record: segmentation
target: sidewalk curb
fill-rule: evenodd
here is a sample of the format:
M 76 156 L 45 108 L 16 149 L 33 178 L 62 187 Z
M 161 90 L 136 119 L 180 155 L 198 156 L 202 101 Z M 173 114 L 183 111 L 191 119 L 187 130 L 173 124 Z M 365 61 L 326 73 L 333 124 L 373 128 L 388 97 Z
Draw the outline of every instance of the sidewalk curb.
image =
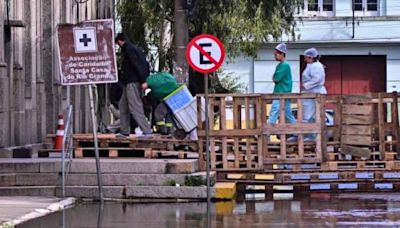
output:
M 35 211 L 31 212 L 16 219 L 0 224 L 0 228 L 10 228 L 28 221 L 34 219 L 50 214 L 56 212 L 66 209 L 75 205 L 76 199 L 71 197 L 49 205 L 46 209 L 35 209 Z

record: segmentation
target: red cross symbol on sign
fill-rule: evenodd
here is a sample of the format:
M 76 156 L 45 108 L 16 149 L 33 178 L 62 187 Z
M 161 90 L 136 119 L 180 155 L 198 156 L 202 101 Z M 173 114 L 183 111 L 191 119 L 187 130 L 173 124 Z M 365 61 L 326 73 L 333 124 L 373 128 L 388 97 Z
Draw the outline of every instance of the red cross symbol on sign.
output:
M 207 34 L 204 34 L 197 36 L 191 40 L 187 47 L 186 53 L 186 57 L 189 64 L 193 69 L 201 73 L 210 73 L 216 71 L 222 64 L 224 60 L 225 54 L 224 46 L 220 40 L 214 36 Z

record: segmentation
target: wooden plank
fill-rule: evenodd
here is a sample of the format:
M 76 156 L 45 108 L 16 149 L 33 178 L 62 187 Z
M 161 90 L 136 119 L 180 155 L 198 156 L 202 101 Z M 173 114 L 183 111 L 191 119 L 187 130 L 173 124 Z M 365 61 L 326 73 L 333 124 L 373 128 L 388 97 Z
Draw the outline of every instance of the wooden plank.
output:
M 260 98 L 261 108 L 260 106 L 261 110 L 261 126 L 263 127 L 267 125 L 267 113 L 266 115 L 267 110 L 265 109 L 267 109 L 266 100 Z
M 379 93 L 378 97 L 379 101 L 378 106 L 378 115 L 379 133 L 379 146 L 381 155 L 384 159 L 385 153 L 385 144 L 384 146 L 385 138 L 385 133 L 383 125 L 385 124 L 385 117 L 384 106 L 383 99 L 381 93 Z
M 246 124 L 245 127 L 246 129 L 250 129 L 250 110 L 251 112 L 250 108 L 249 97 L 246 97 L 245 100 L 245 116 L 246 122 L 245 120 Z
M 203 98 L 199 96 L 195 97 L 197 98 L 197 114 L 198 112 L 197 119 L 197 123 L 198 123 L 197 127 L 198 125 L 197 129 L 200 130 L 204 129 L 204 127 L 201 117 L 202 116 L 201 111 L 202 111 L 201 108 L 201 98 Z
M 343 114 L 356 115 L 371 115 L 372 113 L 372 106 L 371 104 L 367 105 L 354 105 L 343 104 L 342 107 L 342 112 Z
M 146 148 L 148 149 L 145 149 L 144 153 L 144 157 L 147 158 L 152 158 L 153 157 L 152 152 L 153 152 L 151 148 Z
M 234 137 L 234 149 L 235 157 L 234 166 L 235 168 L 239 168 L 240 166 L 239 148 L 239 139 L 236 137 Z
M 372 116 L 366 116 L 348 115 L 342 115 L 342 124 L 359 124 L 361 125 L 372 124 Z
M 322 154 L 326 147 L 326 143 L 324 143 L 325 137 L 325 117 L 324 100 L 321 95 L 318 95 L 317 99 L 315 99 L 316 103 L 316 124 L 318 124 L 321 133 L 317 133 L 316 138 L 316 146 L 315 150 L 316 154 L 316 159 L 322 159 Z
M 262 130 L 260 129 L 247 129 L 239 130 L 235 129 L 237 130 L 212 130 L 209 132 L 211 137 L 221 137 L 226 136 L 230 137 L 235 136 L 251 136 L 258 135 L 262 133 Z M 205 136 L 205 131 L 203 130 L 199 130 L 198 132 L 198 136 L 203 137 Z
M 361 95 L 343 95 L 342 97 L 343 103 L 348 104 L 367 104 L 372 102 L 372 95 L 370 94 L 363 94 Z
M 75 148 L 74 151 L 74 157 L 77 158 L 82 158 L 83 156 L 83 152 L 82 148 Z
M 241 129 L 241 120 L 240 116 L 241 116 L 239 113 L 239 109 L 238 100 L 239 99 L 235 98 L 233 100 L 233 117 L 234 125 L 234 129 Z
M 226 120 L 226 102 L 224 96 L 222 99 L 221 97 L 220 104 L 220 128 L 221 130 L 225 130 L 227 129 Z
M 394 129 L 395 140 L 397 141 L 395 150 L 397 151 L 397 156 L 400 157 L 400 138 L 399 140 L 400 135 L 400 131 L 399 114 L 400 116 L 398 105 L 399 105 L 398 100 L 398 96 L 397 92 L 393 92 L 393 104 L 392 102 L 393 109 L 392 107 L 393 123 L 395 128 Z
M 113 150 L 109 150 L 109 157 L 112 158 L 118 157 L 118 150 L 112 149 Z
M 223 137 L 222 142 L 222 154 L 223 168 L 228 168 L 228 164 L 227 155 L 228 157 L 227 148 L 227 137 Z
M 274 135 L 275 134 L 302 134 L 315 133 L 319 133 L 321 132 L 320 125 L 316 123 L 298 123 L 296 124 L 277 124 L 273 126 L 271 125 L 267 125 L 262 129 L 264 134 Z
M 262 113 L 263 108 L 262 105 L 261 98 L 258 98 L 254 101 L 256 101 L 254 105 L 255 115 L 256 124 L 255 125 L 256 128 L 261 129 L 263 125 L 262 118 L 263 120 L 262 115 L 263 111 Z
M 216 167 L 216 159 L 215 144 L 215 140 L 214 138 L 210 138 L 210 157 L 211 163 L 210 161 L 211 167 L 211 169 L 215 169 Z
M 339 153 L 343 154 L 352 155 L 352 156 L 368 158 L 371 156 L 371 152 L 370 149 L 366 148 L 356 147 L 347 145 L 343 145 L 341 146 L 341 150 Z
M 285 134 L 281 134 L 280 137 L 281 142 L 280 143 L 280 152 L 281 158 L 285 159 L 287 155 L 286 140 L 286 136 Z
M 304 134 L 298 134 L 298 148 L 299 158 L 302 159 L 304 158 Z M 297 121 L 296 125 L 300 123 L 302 123 L 303 119 L 303 106 L 302 101 L 301 99 L 297 99 L 298 112 L 297 115 Z
M 215 116 L 214 109 L 214 98 L 209 98 L 208 110 L 209 122 L 209 129 L 212 130 L 214 129 L 214 114 Z
M 362 145 L 369 146 L 372 144 L 372 140 L 370 136 L 363 136 L 347 135 L 343 135 L 342 133 L 342 147 L 343 145 L 343 144 L 352 145 Z
M 257 147 L 258 153 L 258 168 L 263 168 L 263 137 L 260 137 L 259 135 L 258 139 L 258 143 Z
M 251 145 L 250 138 L 247 138 L 246 141 L 246 167 L 248 168 L 252 168 L 251 163 L 252 165 L 252 160 Z
M 372 127 L 367 125 L 366 126 L 358 125 L 343 125 L 342 128 L 342 134 L 349 135 L 367 135 L 371 136 L 372 134 Z
M 280 99 L 279 114 L 279 124 L 284 124 L 286 123 L 285 112 L 285 99 Z

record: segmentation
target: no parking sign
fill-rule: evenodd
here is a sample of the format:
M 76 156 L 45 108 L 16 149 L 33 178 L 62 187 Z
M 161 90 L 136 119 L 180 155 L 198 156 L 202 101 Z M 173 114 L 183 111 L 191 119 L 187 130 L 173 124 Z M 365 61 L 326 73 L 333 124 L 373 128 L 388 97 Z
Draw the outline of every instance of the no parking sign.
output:
M 222 43 L 219 39 L 212 35 L 207 34 L 203 34 L 198 36 L 191 40 L 187 47 L 186 53 L 186 57 L 189 64 L 193 69 L 201 73 L 210 73 L 216 71 L 222 64 L 224 60 L 225 54 L 224 47 Z

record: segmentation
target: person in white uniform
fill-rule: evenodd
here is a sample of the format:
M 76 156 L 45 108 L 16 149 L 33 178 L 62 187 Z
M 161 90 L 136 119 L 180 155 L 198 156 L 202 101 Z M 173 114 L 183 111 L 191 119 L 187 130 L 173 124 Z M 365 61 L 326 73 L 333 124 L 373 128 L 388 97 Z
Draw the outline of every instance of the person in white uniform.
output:
M 325 83 L 325 68 L 323 64 L 318 61 L 320 57 L 317 50 L 314 48 L 309 48 L 304 53 L 304 60 L 307 64 L 306 68 L 302 73 L 302 93 L 315 93 L 326 94 L 327 91 L 324 85 Z M 315 116 L 316 110 L 315 99 L 302 99 L 303 111 L 303 122 L 309 123 L 315 121 Z M 315 134 L 309 134 L 305 136 L 305 141 L 315 140 Z

